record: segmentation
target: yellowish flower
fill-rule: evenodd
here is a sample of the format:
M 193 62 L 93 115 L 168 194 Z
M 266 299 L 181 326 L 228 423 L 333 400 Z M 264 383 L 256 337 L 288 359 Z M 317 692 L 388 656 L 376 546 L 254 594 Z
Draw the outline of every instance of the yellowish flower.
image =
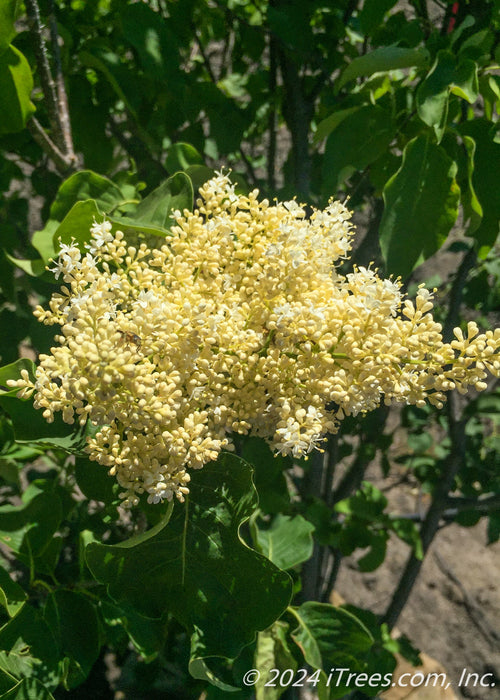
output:
M 298 457 L 320 447 L 325 433 L 335 431 L 342 417 L 372 410 L 383 402 L 442 405 L 447 390 L 484 389 L 487 373 L 499 374 L 500 329 L 479 334 L 476 324 L 470 322 L 465 336 L 458 328 L 451 344 L 442 343 L 441 326 L 432 319 L 432 293 L 420 287 L 415 302 L 402 298 L 399 282 L 381 279 L 373 269 L 359 268 L 344 277 L 335 268 L 350 250 L 350 211 L 336 201 L 307 219 L 303 208 L 295 201 L 271 205 L 254 191 L 247 196 L 237 196 L 227 176 L 219 174 L 201 188 L 196 211 L 177 212 L 172 234 L 159 249 L 127 245 L 122 232 L 111 233 L 110 223 L 94 224 L 86 256 L 74 244 L 63 246 L 53 271 L 65 281 L 60 294 L 54 294 L 47 309 L 35 309 L 40 321 L 60 325 L 62 330 L 49 354 L 40 356 L 34 384 L 25 372 L 16 383 L 25 395 L 34 392 L 34 402 L 49 422 L 59 410 L 67 423 L 91 421 L 99 430 L 86 446 L 90 458 L 107 467 L 122 486 L 125 503 L 133 506 L 144 491 L 152 503 L 175 497 L 182 501 L 188 492 L 189 471 L 216 459 L 222 449 L 231 449 L 231 435 L 252 433 L 266 438 L 277 452 Z

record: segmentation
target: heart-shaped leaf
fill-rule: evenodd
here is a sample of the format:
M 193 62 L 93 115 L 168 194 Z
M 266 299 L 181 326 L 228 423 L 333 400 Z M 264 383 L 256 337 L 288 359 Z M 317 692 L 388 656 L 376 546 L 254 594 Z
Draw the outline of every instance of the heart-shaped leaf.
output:
M 217 656 L 235 658 L 243 647 L 252 641 L 257 631 L 265 629 L 277 619 L 288 604 L 291 594 L 291 579 L 267 559 L 244 544 L 239 534 L 239 528 L 256 507 L 256 493 L 252 482 L 250 466 L 238 457 L 224 452 L 217 461 L 194 473 L 190 487 L 191 492 L 183 505 L 176 505 L 169 521 L 165 519 L 144 535 L 117 545 L 89 544 L 86 551 L 88 565 L 96 579 L 108 585 L 109 594 L 118 604 L 132 606 L 138 613 L 155 618 L 170 612 L 190 631 L 196 633 L 196 653 L 198 657 Z

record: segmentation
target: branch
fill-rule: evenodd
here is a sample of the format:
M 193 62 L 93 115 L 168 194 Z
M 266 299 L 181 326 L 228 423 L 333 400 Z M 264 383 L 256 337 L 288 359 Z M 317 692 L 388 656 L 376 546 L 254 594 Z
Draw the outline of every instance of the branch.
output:
M 312 556 L 304 565 L 302 571 L 302 589 L 301 594 L 304 601 L 319 599 L 321 583 L 321 572 L 322 564 L 321 549 L 317 542 L 315 542 Z M 328 462 L 328 450 L 323 453 L 316 451 L 312 455 L 310 461 L 310 466 L 304 478 L 301 496 L 304 501 L 321 493 L 324 477 Z
M 292 154 L 294 177 L 294 184 L 297 194 L 301 197 L 308 198 L 310 189 L 311 159 L 309 151 L 309 141 L 310 125 L 314 111 L 314 102 L 309 102 L 304 92 L 303 81 L 295 64 L 289 57 L 285 50 L 280 50 L 279 54 L 281 73 L 283 77 L 286 101 L 284 105 L 283 114 L 292 138 Z
M 449 496 L 447 500 L 451 507 L 445 509 L 442 514 L 441 519 L 447 523 L 452 523 L 461 512 L 468 511 L 473 511 L 484 516 L 489 514 L 490 512 L 500 510 L 500 494 L 495 494 L 489 496 L 476 498 L 456 497 Z M 420 513 L 402 513 L 404 514 L 390 515 L 391 519 L 396 520 L 402 519 L 417 522 L 425 522 L 425 516 Z
M 67 174 L 76 170 L 76 158 L 64 154 L 52 140 L 42 126 L 34 116 L 27 123 L 27 127 L 34 139 L 54 164 L 61 175 Z
M 267 165 L 267 172 L 268 188 L 270 192 L 274 192 L 276 183 L 275 176 L 277 136 L 276 131 L 276 104 L 275 99 L 277 83 L 277 56 L 276 41 L 274 37 L 270 35 L 269 40 L 269 85 L 270 107 L 268 119 L 269 142 L 268 146 Z
M 422 525 L 420 533 L 424 556 L 427 552 L 439 527 L 440 521 L 448 503 L 449 493 L 453 485 L 455 477 L 462 465 L 465 451 L 465 421 L 457 417 L 458 407 L 457 409 L 458 399 L 454 393 L 449 393 L 447 407 L 449 425 L 449 431 L 452 447 L 444 466 L 442 475 L 434 491 L 433 498 Z M 423 563 L 423 559 L 417 559 L 415 555 L 411 554 L 389 606 L 382 620 L 392 629 L 396 623 L 407 602 Z
M 30 28 L 30 32 L 33 44 L 34 52 L 40 76 L 41 84 L 47 107 L 48 116 L 51 126 L 53 134 L 53 141 L 59 150 L 64 154 L 65 148 L 65 143 L 62 123 L 60 118 L 56 87 L 51 72 L 44 40 L 42 34 L 43 30 L 37 0 L 27 0 L 25 2 Z
M 55 15 L 54 0 L 50 0 L 50 30 L 52 47 L 55 65 L 57 94 L 58 102 L 58 114 L 61 126 L 65 152 L 70 159 L 76 160 L 73 143 L 69 110 L 67 96 L 62 68 L 61 57 L 59 45 L 59 37 Z

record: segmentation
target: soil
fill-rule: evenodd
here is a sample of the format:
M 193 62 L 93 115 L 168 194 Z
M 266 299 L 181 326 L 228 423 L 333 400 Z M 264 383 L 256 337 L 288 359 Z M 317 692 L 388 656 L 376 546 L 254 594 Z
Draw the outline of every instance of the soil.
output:
M 486 526 L 484 520 L 469 529 L 452 524 L 439 531 L 426 557 L 418 580 L 398 622 L 398 630 L 409 638 L 419 649 L 439 662 L 444 668 L 455 696 L 472 700 L 495 700 L 500 697 L 500 542 L 487 547 Z M 373 573 L 363 574 L 358 572 L 354 555 L 341 568 L 336 588 L 339 594 L 349 602 L 377 613 L 384 613 L 409 555 L 409 547 L 394 537 L 389 544 L 387 556 L 383 565 Z M 414 488 L 398 485 L 390 495 L 390 504 L 399 512 L 416 511 Z M 465 685 L 466 675 L 461 679 L 465 668 L 467 674 L 493 674 L 483 678 L 488 687 L 474 687 L 474 676 L 470 676 L 469 683 Z M 446 696 L 422 691 L 420 695 L 412 694 L 410 698 L 442 698 Z M 387 485 L 383 479 L 374 476 L 369 478 L 379 489 Z M 395 700 L 402 695 L 393 695 L 387 700 Z

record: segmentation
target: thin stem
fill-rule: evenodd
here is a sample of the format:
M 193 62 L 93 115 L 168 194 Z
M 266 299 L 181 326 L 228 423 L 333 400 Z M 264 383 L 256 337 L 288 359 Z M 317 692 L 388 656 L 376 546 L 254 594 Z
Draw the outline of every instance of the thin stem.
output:
M 76 162 L 74 158 L 71 158 L 64 154 L 52 140 L 35 117 L 32 117 L 27 123 L 27 127 L 35 140 L 39 145 L 47 156 L 52 160 L 58 171 L 62 174 L 68 174 L 76 169 Z

